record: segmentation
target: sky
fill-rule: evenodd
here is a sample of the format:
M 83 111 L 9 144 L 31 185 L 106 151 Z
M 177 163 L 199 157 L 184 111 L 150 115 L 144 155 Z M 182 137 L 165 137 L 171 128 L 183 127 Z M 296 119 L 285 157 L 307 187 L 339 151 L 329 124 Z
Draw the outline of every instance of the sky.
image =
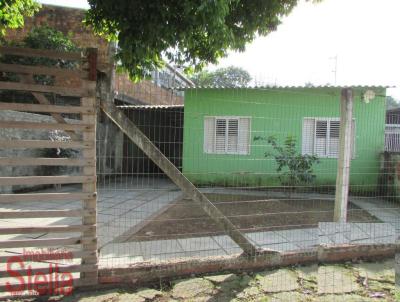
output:
M 250 73 L 256 83 L 286 85 L 302 85 L 310 82 L 316 85 L 325 84 L 350 85 L 377 85 L 400 86 L 400 42 L 399 38 L 400 20 L 398 13 L 400 9 L 400 0 L 324 0 L 320 3 L 316 3 L 302 1 L 292 12 L 289 16 L 283 18 L 282 23 L 277 30 L 265 37 L 257 37 L 242 53 L 232 52 L 216 66 L 209 66 L 210 69 L 232 65 L 243 67 Z M 84 0 L 42 0 L 39 2 L 58 5 L 87 8 L 89 4 Z M 400 100 L 400 88 L 388 89 L 388 94 Z

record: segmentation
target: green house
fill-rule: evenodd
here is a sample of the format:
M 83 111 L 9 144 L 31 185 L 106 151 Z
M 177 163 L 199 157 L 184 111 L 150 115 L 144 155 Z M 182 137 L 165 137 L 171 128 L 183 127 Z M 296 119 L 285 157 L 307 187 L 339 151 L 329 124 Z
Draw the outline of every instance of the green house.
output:
M 265 138 L 275 136 L 281 145 L 289 135 L 295 138 L 298 152 L 317 155 L 320 160 L 314 167 L 316 178 L 316 185 L 334 185 L 336 180 L 339 139 L 341 87 L 266 87 L 262 88 L 194 88 L 185 90 L 184 117 L 184 130 L 182 164 L 182 170 L 185 176 L 197 185 L 228 186 L 271 186 L 280 185 L 277 173 L 275 160 L 271 157 L 265 157 L 266 153 L 271 153 L 272 149 Z M 354 100 L 353 119 L 353 138 L 350 182 L 352 190 L 372 191 L 376 189 L 380 167 L 380 154 L 384 151 L 385 129 L 385 99 L 386 89 L 382 87 L 353 87 Z

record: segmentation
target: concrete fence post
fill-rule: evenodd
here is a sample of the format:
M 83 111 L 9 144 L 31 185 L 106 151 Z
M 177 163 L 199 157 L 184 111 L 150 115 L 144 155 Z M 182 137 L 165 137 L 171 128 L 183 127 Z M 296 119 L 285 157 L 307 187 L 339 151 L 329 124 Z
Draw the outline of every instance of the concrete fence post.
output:
M 352 131 L 353 105 L 353 91 L 349 88 L 345 88 L 341 91 L 340 114 L 340 122 L 339 145 L 339 154 L 337 167 L 336 190 L 335 197 L 334 220 L 336 222 L 347 222 L 347 212 L 348 198 L 350 174 L 350 164 L 352 153 L 352 145 L 353 135 Z

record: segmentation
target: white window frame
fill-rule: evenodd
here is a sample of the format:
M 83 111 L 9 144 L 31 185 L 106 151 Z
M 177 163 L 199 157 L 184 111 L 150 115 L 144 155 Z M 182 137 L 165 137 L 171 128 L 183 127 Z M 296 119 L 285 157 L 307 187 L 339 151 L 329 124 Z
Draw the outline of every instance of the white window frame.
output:
M 330 132 L 331 122 L 334 121 L 338 121 L 340 124 L 340 118 L 338 117 L 304 117 L 302 120 L 302 127 L 304 127 L 304 120 L 309 119 L 315 120 L 314 121 L 313 138 L 313 154 L 309 154 L 310 155 L 315 155 L 319 157 L 320 158 L 332 158 L 336 159 L 339 157 L 340 147 L 340 141 L 339 139 L 338 154 L 336 155 L 332 155 L 330 151 Z M 317 154 L 317 149 L 316 151 L 317 145 L 316 146 L 317 132 L 317 122 L 319 121 L 326 121 L 327 123 L 327 133 L 325 145 L 325 155 L 321 155 Z M 352 159 L 354 159 L 356 154 L 355 149 L 356 135 L 356 122 L 354 117 L 353 119 L 353 125 L 352 141 L 353 139 L 352 146 Z M 303 136 L 302 138 L 302 143 L 305 138 Z M 306 153 L 302 151 L 303 154 L 307 154 L 309 153 Z
M 251 139 L 250 135 L 251 131 L 251 116 L 204 116 L 203 125 L 204 125 L 206 118 L 210 118 L 214 119 L 213 147 L 211 152 L 207 152 L 203 145 L 203 152 L 209 154 L 216 154 L 239 155 L 249 155 L 251 151 L 250 149 L 251 145 Z M 228 133 L 229 133 L 228 129 L 230 120 L 236 120 L 238 124 L 237 151 L 233 152 L 228 150 L 228 141 L 229 137 Z M 248 119 L 248 127 L 247 131 L 248 131 L 247 151 L 246 153 L 239 151 L 239 141 L 240 123 L 240 119 Z M 217 151 L 216 148 L 217 141 L 216 129 L 217 131 L 216 124 L 216 120 L 225 120 L 226 122 L 225 136 L 224 151 Z M 205 132 L 205 128 L 203 131 Z

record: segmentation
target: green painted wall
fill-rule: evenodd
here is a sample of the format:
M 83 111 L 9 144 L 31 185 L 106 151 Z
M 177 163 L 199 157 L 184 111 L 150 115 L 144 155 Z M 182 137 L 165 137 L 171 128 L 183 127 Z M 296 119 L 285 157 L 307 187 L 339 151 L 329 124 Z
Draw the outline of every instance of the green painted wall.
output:
M 254 136 L 268 137 L 270 135 L 276 135 L 281 143 L 289 135 L 296 136 L 298 150 L 301 151 L 302 124 L 304 117 L 340 117 L 340 89 L 324 88 L 308 88 L 303 89 L 193 89 L 185 91 L 183 161 L 183 172 L 190 180 L 199 185 L 259 186 L 264 185 L 271 186 L 279 184 L 275 170 L 275 160 L 265 158 L 264 154 L 271 150 L 265 141 L 253 141 Z M 379 154 L 383 151 L 384 145 L 385 115 L 385 90 L 376 91 L 377 97 L 368 104 L 361 101 L 362 90 L 355 90 L 354 105 L 354 115 L 356 126 L 356 155 L 351 164 L 351 183 L 353 191 L 375 191 L 379 170 Z M 203 152 L 203 135 L 204 116 L 251 116 L 251 133 L 250 137 L 251 149 L 249 155 L 225 155 L 207 154 Z M 315 168 L 318 185 L 334 185 L 336 177 L 337 159 L 323 158 Z

